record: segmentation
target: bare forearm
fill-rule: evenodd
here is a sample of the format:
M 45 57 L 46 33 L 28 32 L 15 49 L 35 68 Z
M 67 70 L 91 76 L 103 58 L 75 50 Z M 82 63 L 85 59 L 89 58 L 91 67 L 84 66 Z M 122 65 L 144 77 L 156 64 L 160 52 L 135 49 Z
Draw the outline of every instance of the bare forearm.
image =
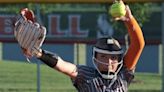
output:
M 65 61 L 58 56 L 57 54 L 53 53 L 43 50 L 39 52 L 38 53 L 36 56 L 36 57 L 46 64 L 52 68 L 53 68 L 59 71 L 60 72 L 61 72 L 71 77 L 71 78 L 75 78 L 77 75 L 76 65 L 73 64 L 69 62 Z
M 67 61 L 62 60 L 64 59 L 59 58 L 58 62 L 54 68 L 60 72 L 61 72 L 69 76 L 74 79 L 77 75 L 77 69 L 76 65 L 71 63 Z

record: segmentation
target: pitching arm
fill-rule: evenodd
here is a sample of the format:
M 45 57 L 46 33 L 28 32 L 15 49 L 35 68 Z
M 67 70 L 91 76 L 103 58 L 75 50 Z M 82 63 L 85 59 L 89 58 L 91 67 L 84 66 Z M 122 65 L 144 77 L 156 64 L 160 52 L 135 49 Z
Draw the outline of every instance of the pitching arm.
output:
M 128 7 L 126 16 L 130 17 L 129 18 L 129 19 L 125 21 L 125 24 L 128 30 L 128 33 L 130 37 L 130 43 L 129 50 L 128 48 L 126 55 L 125 53 L 124 61 L 125 65 L 129 70 L 133 70 L 135 67 L 141 54 L 145 44 L 144 39 L 141 28 L 140 27 L 136 20 L 131 13 L 130 9 L 129 8 L 128 6 L 127 9 Z

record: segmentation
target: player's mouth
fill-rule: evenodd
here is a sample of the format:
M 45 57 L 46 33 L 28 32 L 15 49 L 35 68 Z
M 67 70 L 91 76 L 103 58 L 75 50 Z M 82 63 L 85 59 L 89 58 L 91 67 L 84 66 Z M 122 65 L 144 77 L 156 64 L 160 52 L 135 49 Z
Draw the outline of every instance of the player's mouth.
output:
M 108 74 L 113 75 L 114 73 L 114 72 L 102 71 L 100 72 L 103 74 Z

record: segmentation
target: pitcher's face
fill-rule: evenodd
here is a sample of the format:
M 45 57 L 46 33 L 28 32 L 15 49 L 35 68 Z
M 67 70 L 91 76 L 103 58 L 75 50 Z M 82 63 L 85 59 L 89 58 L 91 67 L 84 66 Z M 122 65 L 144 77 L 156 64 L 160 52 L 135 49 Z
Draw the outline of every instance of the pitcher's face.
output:
M 96 59 L 100 62 L 95 61 L 97 65 L 99 70 L 101 71 L 99 72 L 113 72 L 114 73 L 117 69 L 119 62 L 118 63 L 119 57 L 119 55 L 113 55 L 109 54 L 97 53 L 96 55 Z

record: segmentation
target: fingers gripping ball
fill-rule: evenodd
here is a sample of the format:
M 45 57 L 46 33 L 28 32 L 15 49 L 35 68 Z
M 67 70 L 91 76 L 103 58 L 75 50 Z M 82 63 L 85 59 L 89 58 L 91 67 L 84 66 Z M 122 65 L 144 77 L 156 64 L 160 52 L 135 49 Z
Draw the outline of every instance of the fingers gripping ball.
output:
M 28 9 L 29 8 L 25 8 L 21 10 L 21 14 L 27 18 L 27 20 L 32 20 L 30 21 L 34 22 L 35 18 L 33 11 Z
M 119 1 L 115 1 L 117 2 L 113 3 L 109 10 L 109 13 L 113 16 L 111 17 L 116 17 L 114 18 L 119 17 L 125 16 L 126 12 L 124 3 Z

